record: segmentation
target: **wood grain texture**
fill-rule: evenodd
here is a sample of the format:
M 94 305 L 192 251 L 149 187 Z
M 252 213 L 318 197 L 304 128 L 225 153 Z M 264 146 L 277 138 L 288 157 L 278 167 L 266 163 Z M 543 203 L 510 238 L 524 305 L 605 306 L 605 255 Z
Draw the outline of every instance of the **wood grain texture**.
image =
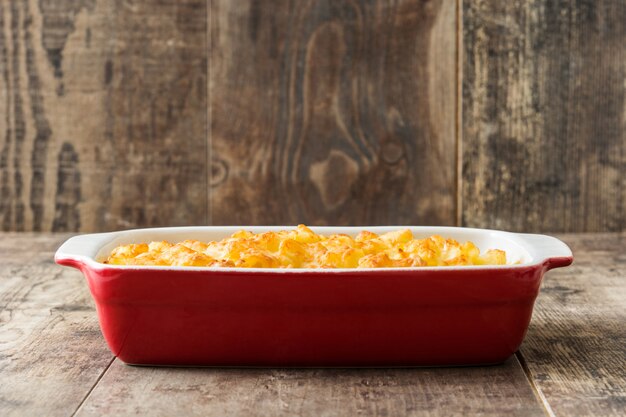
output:
M 620 0 L 518 0 L 506 2 L 495 0 L 463 1 L 463 114 L 462 225 L 501 228 L 523 231 L 563 232 L 620 231 L 626 228 L 626 76 L 626 3 Z
M 536 399 L 517 360 L 513 357 L 502 366 L 475 368 L 421 369 L 295 369 L 291 370 L 269 369 L 180 369 L 129 367 L 116 360 L 78 412 L 77 416 L 126 415 L 167 416 L 171 415 L 204 416 L 458 416 L 474 415 L 495 416 L 544 416 L 543 408 Z
M 546 276 L 541 293 L 536 303 L 533 320 L 521 351 L 534 383 L 542 393 L 556 416 L 623 416 L 626 412 L 626 259 L 624 252 L 626 245 L 626 234 L 565 235 L 564 240 L 571 245 L 576 262 L 569 268 L 555 270 Z
M 528 231 L 620 231 L 626 228 L 626 4 L 619 0 L 515 0 L 511 2 L 444 0 L 351 1 L 189 0 L 0 0 L 0 230 L 31 231 L 99 231 L 156 225 L 293 223 L 326 224 L 454 224 Z M 459 107 L 462 111 L 459 130 L 455 125 Z
M 455 4 L 454 0 L 348 1 L 236 1 L 216 0 L 211 2 L 211 42 L 209 86 L 211 214 L 214 224 L 291 224 L 301 222 L 312 224 L 453 224 L 455 220 Z
M 207 217 L 206 122 L 207 13 L 205 0 L 162 1 L 30 0 L 1 1 L 0 6 L 0 230 L 93 231 L 166 224 L 173 225 L 204 223 Z
M 0 234 L 0 416 L 69 416 L 74 412 L 112 360 L 112 354 L 108 351 L 98 327 L 94 306 L 83 278 L 77 271 L 60 268 L 52 262 L 53 252 L 63 239 L 62 235 L 54 237 L 29 234 Z

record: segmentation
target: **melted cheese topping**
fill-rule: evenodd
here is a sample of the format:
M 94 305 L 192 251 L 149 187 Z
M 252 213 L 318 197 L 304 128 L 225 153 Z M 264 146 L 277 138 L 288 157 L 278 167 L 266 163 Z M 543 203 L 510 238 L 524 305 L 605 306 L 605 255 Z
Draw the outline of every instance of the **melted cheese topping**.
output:
M 453 239 L 447 239 L 436 235 L 423 239 L 414 239 L 410 229 L 400 230 L 379 235 L 364 230 L 354 238 L 344 234 L 324 236 L 315 233 L 303 225 L 299 225 L 295 230 L 259 233 L 240 231 L 220 241 L 204 242 L 188 240 L 174 244 L 166 241 L 125 245 L 115 248 L 104 263 L 116 265 L 248 267 L 253 268 L 366 268 L 480 265 L 506 265 L 506 254 L 503 250 L 492 249 L 481 255 L 479 249 L 471 242 L 460 243 Z

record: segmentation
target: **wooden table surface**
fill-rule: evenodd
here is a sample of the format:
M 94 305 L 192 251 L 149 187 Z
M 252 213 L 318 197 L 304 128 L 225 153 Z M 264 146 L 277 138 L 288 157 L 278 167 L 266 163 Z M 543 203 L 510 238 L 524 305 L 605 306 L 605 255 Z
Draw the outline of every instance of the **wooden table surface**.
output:
M 545 277 L 528 334 L 519 352 L 502 365 L 485 367 L 382 369 L 259 369 L 159 368 L 125 366 L 111 355 L 99 330 L 93 302 L 80 272 L 53 264 L 53 253 L 67 235 L 0 233 L 0 416 L 187 415 L 220 416 L 226 415 L 379 416 L 415 415 L 424 416 L 480 415 L 507 416 L 626 416 L 626 234 L 561 235 L 574 251 L 575 263 L 570 267 L 549 272 Z

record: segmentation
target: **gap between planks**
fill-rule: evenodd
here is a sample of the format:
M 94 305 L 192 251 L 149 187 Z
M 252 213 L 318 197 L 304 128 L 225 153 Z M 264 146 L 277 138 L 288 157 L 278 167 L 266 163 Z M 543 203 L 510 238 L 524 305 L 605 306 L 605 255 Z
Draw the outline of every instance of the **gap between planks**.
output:
M 77 407 L 71 415 L 71 417 L 75 417 L 87 400 L 91 395 L 95 388 L 96 388 L 103 377 L 109 369 L 116 358 L 114 354 L 111 359 L 107 365 L 102 371 L 92 386 L 78 405 Z
M 550 405 L 538 386 L 534 382 L 532 374 L 527 364 L 525 359 L 519 349 L 515 354 L 516 357 L 521 366 L 524 373 L 535 395 L 539 401 L 543 405 L 545 413 L 549 417 L 556 417 Z
M 462 165 L 463 161 L 462 148 L 462 103 L 463 105 L 462 96 L 463 88 L 462 84 L 463 80 L 462 56 L 463 46 L 463 27 L 462 0 L 456 0 L 456 20 L 455 24 L 456 32 L 455 45 L 456 49 L 455 58 L 455 81 L 456 85 L 455 104 L 455 141 L 456 161 L 455 165 L 456 203 L 455 207 L 456 211 L 455 215 L 456 227 L 462 227 L 462 212 L 463 208 L 462 191 Z
M 211 31 L 212 27 L 211 22 L 211 11 L 213 7 L 213 0 L 207 1 L 206 14 L 205 47 L 207 52 L 205 72 L 206 76 L 205 83 L 206 106 L 205 117 L 205 159 L 206 163 L 205 168 L 205 184 L 206 196 L 205 219 L 205 225 L 213 225 L 212 212 L 212 196 L 211 183 L 212 167 L 211 163 L 212 155 L 212 129 L 211 125 L 212 121 L 211 80 L 211 52 L 212 42 Z

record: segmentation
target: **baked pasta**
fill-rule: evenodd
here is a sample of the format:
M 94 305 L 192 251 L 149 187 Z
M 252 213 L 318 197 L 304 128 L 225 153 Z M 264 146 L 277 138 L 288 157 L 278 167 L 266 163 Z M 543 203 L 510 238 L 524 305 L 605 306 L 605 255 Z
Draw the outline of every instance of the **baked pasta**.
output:
M 262 268 L 363 268 L 486 265 L 506 265 L 506 254 L 503 250 L 491 249 L 482 254 L 472 242 L 460 243 L 453 239 L 447 239 L 436 235 L 423 239 L 415 239 L 409 229 L 394 231 L 380 235 L 364 230 L 354 237 L 343 234 L 325 236 L 317 234 L 304 225 L 299 225 L 296 229 L 256 234 L 242 230 L 220 241 L 204 242 L 193 240 L 171 243 L 166 241 L 125 245 L 115 248 L 104 262 L 113 265 L 191 266 Z

